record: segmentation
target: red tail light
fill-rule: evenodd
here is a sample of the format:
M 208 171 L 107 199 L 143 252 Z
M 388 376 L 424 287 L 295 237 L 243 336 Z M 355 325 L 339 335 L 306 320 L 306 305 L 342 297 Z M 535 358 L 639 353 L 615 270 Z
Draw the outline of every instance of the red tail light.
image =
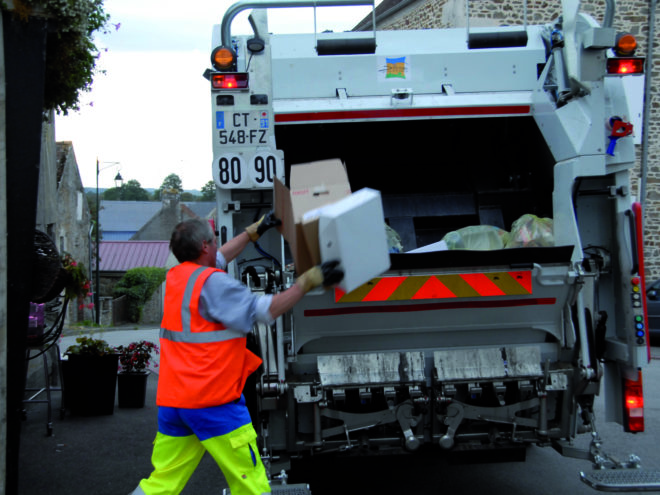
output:
M 248 89 L 249 85 L 248 73 L 212 73 L 211 75 L 212 89 L 235 90 L 239 90 Z
M 607 58 L 607 73 L 613 75 L 644 74 L 644 58 L 636 57 L 630 57 L 628 58 Z
M 632 432 L 644 432 L 644 400 L 643 393 L 642 372 L 638 369 L 638 377 L 636 381 L 624 378 L 624 405 L 625 421 L 624 425 L 625 431 Z

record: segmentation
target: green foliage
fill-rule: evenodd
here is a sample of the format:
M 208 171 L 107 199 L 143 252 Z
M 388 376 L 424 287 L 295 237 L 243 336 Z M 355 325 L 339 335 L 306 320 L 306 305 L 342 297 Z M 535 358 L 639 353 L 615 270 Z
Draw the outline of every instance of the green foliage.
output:
M 182 192 L 180 196 L 180 201 L 189 202 L 193 202 L 195 201 L 195 197 L 192 193 L 188 192 Z
M 14 0 L 15 7 L 14 13 L 21 19 L 29 23 L 29 17 L 36 12 L 43 13 L 47 19 L 48 29 L 46 48 L 45 73 L 46 81 L 44 111 L 54 110 L 65 115 L 71 110 L 79 110 L 79 96 L 82 91 L 89 91 L 96 71 L 96 64 L 100 53 L 94 42 L 94 33 L 98 31 L 106 33 L 110 16 L 104 12 L 103 0 Z
M 133 179 L 130 180 L 119 188 L 110 188 L 103 192 L 102 196 L 104 200 L 138 201 L 150 201 L 149 193 L 141 187 L 139 181 Z
M 86 355 L 93 356 L 102 356 L 107 354 L 116 353 L 115 349 L 104 340 L 100 339 L 95 339 L 91 337 L 84 336 L 76 338 L 77 344 L 68 347 L 65 354 Z
M 200 201 L 215 201 L 216 197 L 216 186 L 214 181 L 210 180 L 202 187 L 201 192 L 201 197 Z
M 166 177 L 160 187 L 160 190 L 174 190 L 179 192 L 183 192 L 182 182 L 180 178 L 177 174 L 172 173 Z
M 141 267 L 128 270 L 115 287 L 113 293 L 114 298 L 126 296 L 128 300 L 128 316 L 130 321 L 136 323 L 140 321 L 141 316 L 144 305 L 164 280 L 166 275 L 166 269 L 154 267 Z

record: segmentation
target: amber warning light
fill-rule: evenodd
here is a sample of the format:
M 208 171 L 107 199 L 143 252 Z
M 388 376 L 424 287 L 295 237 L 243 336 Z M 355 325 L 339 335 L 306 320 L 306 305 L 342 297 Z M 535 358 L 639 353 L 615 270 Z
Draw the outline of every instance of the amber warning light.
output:
M 211 81 L 213 89 L 230 90 L 235 90 L 248 89 L 248 73 L 216 73 L 211 75 Z

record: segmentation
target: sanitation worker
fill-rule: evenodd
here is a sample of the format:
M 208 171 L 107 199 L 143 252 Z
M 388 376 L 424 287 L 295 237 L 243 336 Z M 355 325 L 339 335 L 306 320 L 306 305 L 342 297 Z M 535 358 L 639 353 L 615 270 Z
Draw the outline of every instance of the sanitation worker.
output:
M 164 312 L 160 333 L 161 357 L 157 394 L 158 428 L 152 456 L 154 470 L 132 493 L 137 495 L 178 494 L 184 487 L 206 451 L 215 459 L 227 481 L 232 495 L 266 493 L 271 491 L 255 440 L 256 436 L 242 392 L 246 379 L 261 363 L 261 359 L 246 349 L 246 337 L 255 322 L 269 323 L 293 307 L 309 290 L 320 285 L 330 286 L 342 280 L 343 274 L 335 261 L 311 268 L 300 276 L 292 287 L 278 294 L 257 296 L 221 269 L 241 253 L 250 241 L 255 242 L 266 230 L 280 223 L 271 212 L 218 249 L 215 235 L 207 221 L 199 219 L 183 221 L 176 226 L 170 240 L 170 248 L 180 263 L 167 273 Z

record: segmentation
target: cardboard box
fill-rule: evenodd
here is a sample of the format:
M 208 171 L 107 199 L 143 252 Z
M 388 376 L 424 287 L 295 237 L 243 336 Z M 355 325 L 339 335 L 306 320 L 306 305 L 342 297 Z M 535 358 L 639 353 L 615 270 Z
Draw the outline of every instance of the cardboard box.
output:
M 350 195 L 351 191 L 346 170 L 342 162 L 338 158 L 301 164 L 291 166 L 290 189 L 276 178 L 274 184 L 275 202 L 275 215 L 283 222 L 280 231 L 289 244 L 294 260 L 296 272 L 300 274 L 312 267 L 321 263 L 320 252 L 318 242 L 318 219 L 314 219 L 303 222 L 303 215 L 309 211 L 331 203 Z
M 348 293 L 389 269 L 390 261 L 381 196 L 377 190 L 364 188 L 339 201 L 320 209 L 318 229 L 322 262 L 338 259 L 344 272 L 344 278 L 338 286 Z
M 347 293 L 389 269 L 389 255 L 384 223 L 384 217 L 380 192 L 365 188 L 351 195 L 348 179 L 345 168 L 341 161 L 334 159 L 295 165 L 291 167 L 290 189 L 275 179 L 275 214 L 282 220 L 281 233 L 289 243 L 298 274 L 325 261 L 340 259 L 340 267 L 345 271 L 345 278 L 338 286 Z

